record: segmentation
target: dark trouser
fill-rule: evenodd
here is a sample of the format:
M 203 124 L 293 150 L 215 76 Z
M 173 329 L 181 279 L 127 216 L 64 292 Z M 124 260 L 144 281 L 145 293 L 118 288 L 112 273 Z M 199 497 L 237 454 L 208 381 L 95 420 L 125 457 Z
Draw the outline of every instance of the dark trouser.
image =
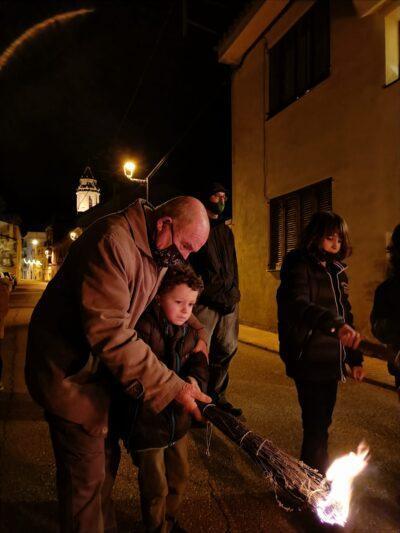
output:
M 209 369 L 210 375 L 208 389 L 208 393 L 213 397 L 214 401 L 223 400 L 225 395 L 229 380 L 228 368 L 231 361 L 237 351 L 238 345 L 238 331 L 239 327 L 238 318 L 238 306 L 236 305 L 235 310 L 231 313 L 224 315 L 204 305 L 197 305 L 194 314 L 204 326 L 208 334 L 209 358 Z
M 116 532 L 117 530 L 111 494 L 120 459 L 120 450 L 117 439 L 92 436 L 85 432 L 82 426 L 45 412 L 46 419 L 49 425 L 51 438 L 56 462 L 60 528 L 62 533 L 91 533 Z
M 187 436 L 184 436 L 171 447 L 146 450 L 132 453 L 133 462 L 139 468 L 138 477 L 140 492 L 142 516 L 147 533 L 168 533 L 176 520 L 177 513 L 183 498 L 189 474 L 189 467 L 187 449 Z
M 303 433 L 303 440 L 301 452 L 301 460 L 310 466 L 325 474 L 326 470 L 329 465 L 328 454 L 328 429 L 332 421 L 332 417 L 333 411 L 336 401 L 338 382 L 336 380 L 332 381 L 322 382 L 298 381 L 296 379 L 296 384 L 300 406 L 302 411 Z

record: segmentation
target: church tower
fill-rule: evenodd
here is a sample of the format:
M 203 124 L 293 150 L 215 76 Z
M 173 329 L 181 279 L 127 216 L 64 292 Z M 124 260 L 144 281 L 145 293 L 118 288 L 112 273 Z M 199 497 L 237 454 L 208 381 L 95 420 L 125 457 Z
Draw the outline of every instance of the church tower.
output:
M 92 172 L 89 166 L 87 166 L 81 178 L 80 179 L 80 183 L 78 187 L 76 192 L 77 200 L 77 212 L 80 213 L 86 211 L 91 208 L 97 205 L 100 201 L 100 189 L 97 185 L 97 180 L 93 176 Z

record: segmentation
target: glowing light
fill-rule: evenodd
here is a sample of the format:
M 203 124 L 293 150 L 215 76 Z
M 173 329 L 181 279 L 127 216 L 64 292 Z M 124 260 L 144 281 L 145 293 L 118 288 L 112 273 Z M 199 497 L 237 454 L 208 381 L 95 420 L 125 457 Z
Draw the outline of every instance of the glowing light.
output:
M 127 161 L 124 165 L 123 167 L 125 175 L 128 179 L 132 179 L 136 168 L 136 164 L 132 161 Z
M 352 452 L 335 460 L 329 468 L 326 475 L 327 480 L 332 484 L 328 495 L 318 497 L 316 503 L 316 510 L 321 521 L 332 525 L 335 524 L 342 526 L 346 524 L 348 518 L 352 492 L 352 486 L 354 478 L 362 472 L 367 465 L 369 449 L 362 443 L 358 446 L 357 453 Z
M 39 243 L 40 242 L 36 239 L 32 239 L 31 243 L 32 243 L 33 246 L 37 246 Z
M 30 265 L 38 266 L 38 267 L 42 266 L 42 264 L 40 260 L 36 260 L 28 259 L 24 258 L 24 263 Z
M 2 70 L 18 50 L 22 46 L 32 40 L 42 32 L 51 27 L 57 28 L 58 24 L 63 23 L 79 16 L 85 15 L 94 11 L 94 9 L 80 9 L 78 10 L 72 11 L 56 15 L 37 24 L 26 31 L 13 42 L 0 56 L 0 71 Z
M 69 234 L 71 240 L 74 241 L 78 238 L 78 235 L 76 231 L 71 231 Z

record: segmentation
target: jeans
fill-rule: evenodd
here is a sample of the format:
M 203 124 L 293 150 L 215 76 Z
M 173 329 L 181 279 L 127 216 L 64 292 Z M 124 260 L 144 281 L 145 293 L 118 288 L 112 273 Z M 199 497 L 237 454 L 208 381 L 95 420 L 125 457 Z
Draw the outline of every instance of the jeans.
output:
M 332 420 L 332 416 L 336 400 L 338 383 L 336 380 L 324 382 L 320 382 L 300 381 L 296 380 L 297 393 L 302 412 L 303 434 L 303 440 L 301 452 L 301 460 L 313 468 L 318 469 L 321 473 L 325 474 L 329 465 L 328 452 L 328 430 Z
M 210 375 L 209 380 L 208 393 L 212 396 L 214 401 L 223 400 L 229 381 L 229 376 L 228 371 L 230 363 L 237 351 L 238 345 L 238 331 L 239 327 L 238 316 L 238 307 L 237 305 L 232 313 L 224 315 L 204 305 L 197 305 L 194 312 L 195 315 L 204 326 L 208 334 L 209 360 L 209 369 Z

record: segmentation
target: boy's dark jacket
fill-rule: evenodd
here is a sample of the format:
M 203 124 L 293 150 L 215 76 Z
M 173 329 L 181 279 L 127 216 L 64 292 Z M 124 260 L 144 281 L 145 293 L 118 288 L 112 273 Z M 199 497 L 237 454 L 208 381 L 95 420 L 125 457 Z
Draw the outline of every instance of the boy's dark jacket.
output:
M 346 266 L 338 261 L 333 262 L 326 269 L 316 257 L 302 250 L 293 250 L 285 257 L 280 273 L 281 283 L 277 293 L 278 313 L 278 327 L 280 346 L 280 354 L 285 364 L 288 376 L 298 380 L 325 381 L 344 378 L 344 361 L 353 366 L 362 365 L 362 355 L 358 350 L 344 349 L 336 336 L 331 333 L 332 328 L 339 329 L 344 323 L 353 326 L 353 318 L 347 294 L 348 280 L 345 271 Z
M 169 368 L 175 371 L 180 377 L 184 379 L 190 376 L 195 378 L 201 390 L 206 393 L 208 381 L 208 364 L 206 356 L 202 352 L 194 353 L 193 349 L 197 342 L 198 338 L 196 331 L 187 324 L 180 326 L 174 326 L 168 321 L 157 303 L 153 302 L 139 320 L 136 327 L 139 336 L 148 344 L 159 359 Z M 169 446 L 184 436 L 192 424 L 190 414 L 184 412 L 180 405 L 174 402 L 170 403 L 164 410 L 156 414 L 141 400 L 133 400 L 123 393 L 116 404 L 117 414 L 123 439 L 128 450 L 142 450 L 152 448 L 160 448 Z
M 373 335 L 380 341 L 386 344 L 392 345 L 395 349 L 400 350 L 400 276 L 398 275 L 389 278 L 377 287 L 375 294 L 373 308 L 371 314 L 371 327 Z M 388 366 L 389 372 L 395 376 L 396 380 L 396 386 L 400 388 L 400 372 L 394 365 L 389 363 Z

